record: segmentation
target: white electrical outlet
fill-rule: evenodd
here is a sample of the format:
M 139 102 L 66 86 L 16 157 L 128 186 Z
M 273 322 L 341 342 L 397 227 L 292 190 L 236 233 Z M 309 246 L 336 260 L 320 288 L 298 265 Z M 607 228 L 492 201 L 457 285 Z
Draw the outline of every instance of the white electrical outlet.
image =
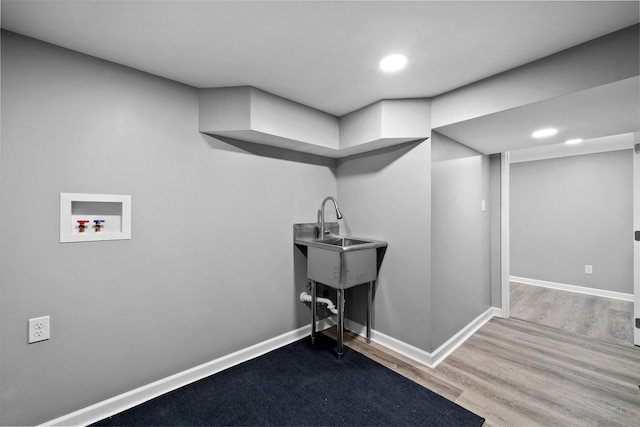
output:
M 589 275 L 593 274 L 593 266 L 591 265 L 585 265 L 585 274 L 591 274 Z
M 28 344 L 50 339 L 50 316 L 43 316 L 45 317 L 34 318 L 28 320 Z

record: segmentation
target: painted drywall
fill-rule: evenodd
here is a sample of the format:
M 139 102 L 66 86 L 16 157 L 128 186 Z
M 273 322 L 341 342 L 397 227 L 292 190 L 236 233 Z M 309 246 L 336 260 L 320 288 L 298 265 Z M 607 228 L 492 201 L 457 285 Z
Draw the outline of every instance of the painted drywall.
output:
M 200 91 L 200 131 L 217 137 L 230 138 L 334 158 L 339 158 L 426 138 L 431 130 L 422 118 L 429 114 L 430 101 L 426 99 L 406 99 L 382 100 L 339 118 L 250 86 L 233 87 L 205 89 Z
M 430 150 L 428 141 L 420 141 L 349 157 L 339 160 L 337 169 L 338 185 L 338 197 L 343 218 L 343 230 L 347 234 L 387 241 L 389 245 L 382 263 L 375 293 L 373 325 L 374 329 L 418 348 L 428 351 L 430 340 L 429 320 L 430 316 L 430 210 Z M 362 285 L 346 292 L 346 317 L 365 325 L 366 289 Z M 428 123 L 429 117 L 423 119 Z
M 396 138 L 400 137 L 417 139 L 424 138 L 430 134 L 431 126 L 430 119 L 427 123 L 423 118 L 431 115 L 431 100 L 427 98 L 418 98 L 414 99 L 404 99 L 384 100 L 380 101 L 382 105 L 381 128 L 381 136 L 387 138 Z
M 636 151 L 634 146 L 632 157 L 633 181 L 632 187 L 633 195 L 633 223 L 634 231 L 640 230 L 640 153 Z M 634 319 L 640 318 L 640 243 L 634 237 L 633 248 L 633 289 Z M 640 327 L 634 327 L 634 344 L 640 347 Z M 640 145 L 640 131 L 633 134 L 633 142 Z
M 308 324 L 308 309 L 296 299 L 306 284 L 295 275 L 292 223 L 314 221 L 322 197 L 338 192 L 333 161 L 268 148 L 250 154 L 246 145 L 229 143 L 198 133 L 198 90 L 189 87 L 14 34 L 2 32 L 2 101 L 0 282 L 1 286 L 0 425 L 28 425 L 41 423 Z M 132 195 L 132 240 L 59 244 L 59 196 L 61 192 Z M 27 345 L 27 318 L 51 315 L 51 340 Z
M 281 135 L 289 139 L 297 141 L 307 141 L 312 144 L 324 146 L 334 149 L 339 148 L 339 139 L 338 120 L 335 116 L 266 92 L 256 88 L 251 88 L 251 122 L 252 128 L 260 132 L 273 135 Z
M 501 253 L 501 236 L 502 238 L 501 225 L 502 214 L 501 207 L 501 154 L 497 154 L 489 156 L 490 168 L 490 208 L 489 212 L 491 225 L 491 307 L 502 308 L 502 299 L 501 278 L 502 274 Z
M 490 170 L 489 157 L 433 131 L 431 143 L 431 285 L 431 326 L 432 334 L 431 351 L 436 349 L 491 306 L 491 235 Z M 485 211 L 481 210 L 484 199 Z
M 340 147 L 342 151 L 351 154 L 357 154 L 350 152 L 361 146 L 375 146 L 375 148 L 382 148 L 404 142 L 408 142 L 427 138 L 430 133 L 430 121 L 424 119 L 430 115 L 430 100 L 425 98 L 417 99 L 403 99 L 381 100 L 340 117 Z
M 337 117 L 249 86 L 230 87 L 206 89 L 200 90 L 200 131 L 208 134 L 233 138 L 316 154 L 335 153 L 339 147 L 339 126 Z
M 510 164 L 511 266 L 511 275 L 533 279 L 630 294 L 633 288 L 632 150 L 617 151 Z M 585 274 L 585 265 L 593 265 L 593 275 Z
M 230 87 L 206 89 L 199 90 L 199 130 L 204 133 L 227 132 L 235 132 L 249 130 L 251 129 L 251 97 L 252 89 L 250 86 Z
M 455 306 L 456 316 L 432 311 L 432 169 L 430 140 L 421 140 L 335 160 L 226 138 L 216 138 L 199 133 L 199 90 L 3 31 L 2 116 L 0 227 L 1 338 L 0 379 L 2 388 L 0 424 L 38 424 L 308 324 L 310 310 L 296 299 L 305 286 L 304 256 L 292 245 L 292 223 L 315 221 L 320 202 L 327 195 L 337 195 L 345 218 L 342 223 L 344 233 L 389 241 L 376 289 L 374 329 L 429 353 L 482 312 Z M 59 244 L 58 239 L 59 194 L 65 192 L 133 195 L 133 240 L 125 241 Z M 26 345 L 26 320 L 40 315 L 51 315 L 52 339 L 38 344 Z M 364 324 L 364 288 L 355 288 L 347 294 L 347 317 Z M 435 293 L 438 300 L 447 300 L 449 291 L 441 283 Z M 488 299 L 484 283 L 470 292 L 482 294 L 482 303 Z M 487 160 L 483 158 L 481 170 L 484 193 Z M 430 111 L 425 111 L 423 127 L 430 129 Z M 48 366 L 47 372 L 35 371 L 32 366 Z M 441 266 L 441 274 L 454 273 Z M 481 268 L 489 270 L 488 257 Z
M 432 126 L 436 128 L 532 103 L 626 79 L 638 75 L 640 62 L 638 49 L 639 25 L 634 25 L 519 67 L 435 97 L 432 103 Z
M 355 146 L 375 140 L 380 139 L 382 135 L 382 102 L 378 101 L 342 116 L 339 121 L 340 143 L 341 148 L 347 148 Z
M 578 144 L 552 144 L 518 150 L 510 152 L 510 164 L 540 160 L 545 160 L 555 158 L 597 153 L 629 149 L 633 148 L 634 144 L 634 133 L 625 133 L 621 134 L 609 135 L 597 138 L 587 139 Z

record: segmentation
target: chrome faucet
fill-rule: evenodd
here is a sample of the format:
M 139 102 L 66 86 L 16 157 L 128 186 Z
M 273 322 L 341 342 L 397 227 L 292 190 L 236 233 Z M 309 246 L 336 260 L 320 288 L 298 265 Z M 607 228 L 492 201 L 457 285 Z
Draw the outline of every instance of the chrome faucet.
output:
M 325 203 L 330 200 L 333 202 L 336 212 L 337 219 L 342 219 L 343 217 L 338 206 L 337 200 L 331 196 L 327 196 L 323 201 L 321 205 L 320 214 L 320 234 L 319 238 L 324 240 L 325 234 L 329 234 L 329 230 L 325 228 L 325 217 L 324 215 Z

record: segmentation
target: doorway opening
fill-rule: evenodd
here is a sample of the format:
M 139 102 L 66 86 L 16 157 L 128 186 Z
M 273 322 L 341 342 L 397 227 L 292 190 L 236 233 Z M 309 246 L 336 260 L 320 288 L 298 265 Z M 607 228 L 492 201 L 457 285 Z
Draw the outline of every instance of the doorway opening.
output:
M 628 148 L 614 152 L 601 152 L 584 156 L 567 154 L 549 159 L 523 160 L 518 152 L 503 153 L 501 160 L 501 214 L 502 271 L 501 284 L 503 317 L 512 317 L 621 345 L 640 345 L 639 329 L 635 327 L 635 319 L 640 317 L 639 242 L 632 243 L 631 223 L 635 230 L 640 230 L 640 152 Z M 611 177 L 600 170 L 589 172 L 591 164 L 612 168 L 617 176 Z M 566 179 L 566 183 L 551 184 L 544 179 L 558 179 L 554 173 Z M 589 173 L 595 174 L 602 183 L 588 183 Z M 607 256 L 621 262 L 620 266 L 608 266 Z M 544 177 L 531 178 L 538 171 L 542 171 Z M 625 170 L 615 166 L 615 162 L 623 162 Z M 630 135 L 630 141 L 637 143 L 637 135 Z M 527 173 L 531 188 L 526 188 Z M 596 212 L 598 208 L 601 212 L 600 220 Z M 587 264 L 592 257 L 594 266 Z M 617 269 L 608 272 L 607 267 Z

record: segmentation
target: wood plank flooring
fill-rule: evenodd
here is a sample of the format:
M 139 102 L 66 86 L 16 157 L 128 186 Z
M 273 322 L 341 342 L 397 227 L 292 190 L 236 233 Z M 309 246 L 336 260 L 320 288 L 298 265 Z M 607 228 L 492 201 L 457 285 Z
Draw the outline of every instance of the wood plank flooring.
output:
M 520 319 L 562 330 L 592 337 L 601 340 L 629 346 L 633 345 L 633 302 L 595 296 L 511 282 L 510 287 L 511 309 L 511 317 Z
M 434 391 L 485 418 L 485 426 L 640 426 L 640 348 L 613 344 L 516 319 L 493 318 L 436 368 L 431 369 L 375 343 L 367 344 L 364 338 L 345 331 L 345 345 Z M 324 331 L 335 338 L 335 329 Z

